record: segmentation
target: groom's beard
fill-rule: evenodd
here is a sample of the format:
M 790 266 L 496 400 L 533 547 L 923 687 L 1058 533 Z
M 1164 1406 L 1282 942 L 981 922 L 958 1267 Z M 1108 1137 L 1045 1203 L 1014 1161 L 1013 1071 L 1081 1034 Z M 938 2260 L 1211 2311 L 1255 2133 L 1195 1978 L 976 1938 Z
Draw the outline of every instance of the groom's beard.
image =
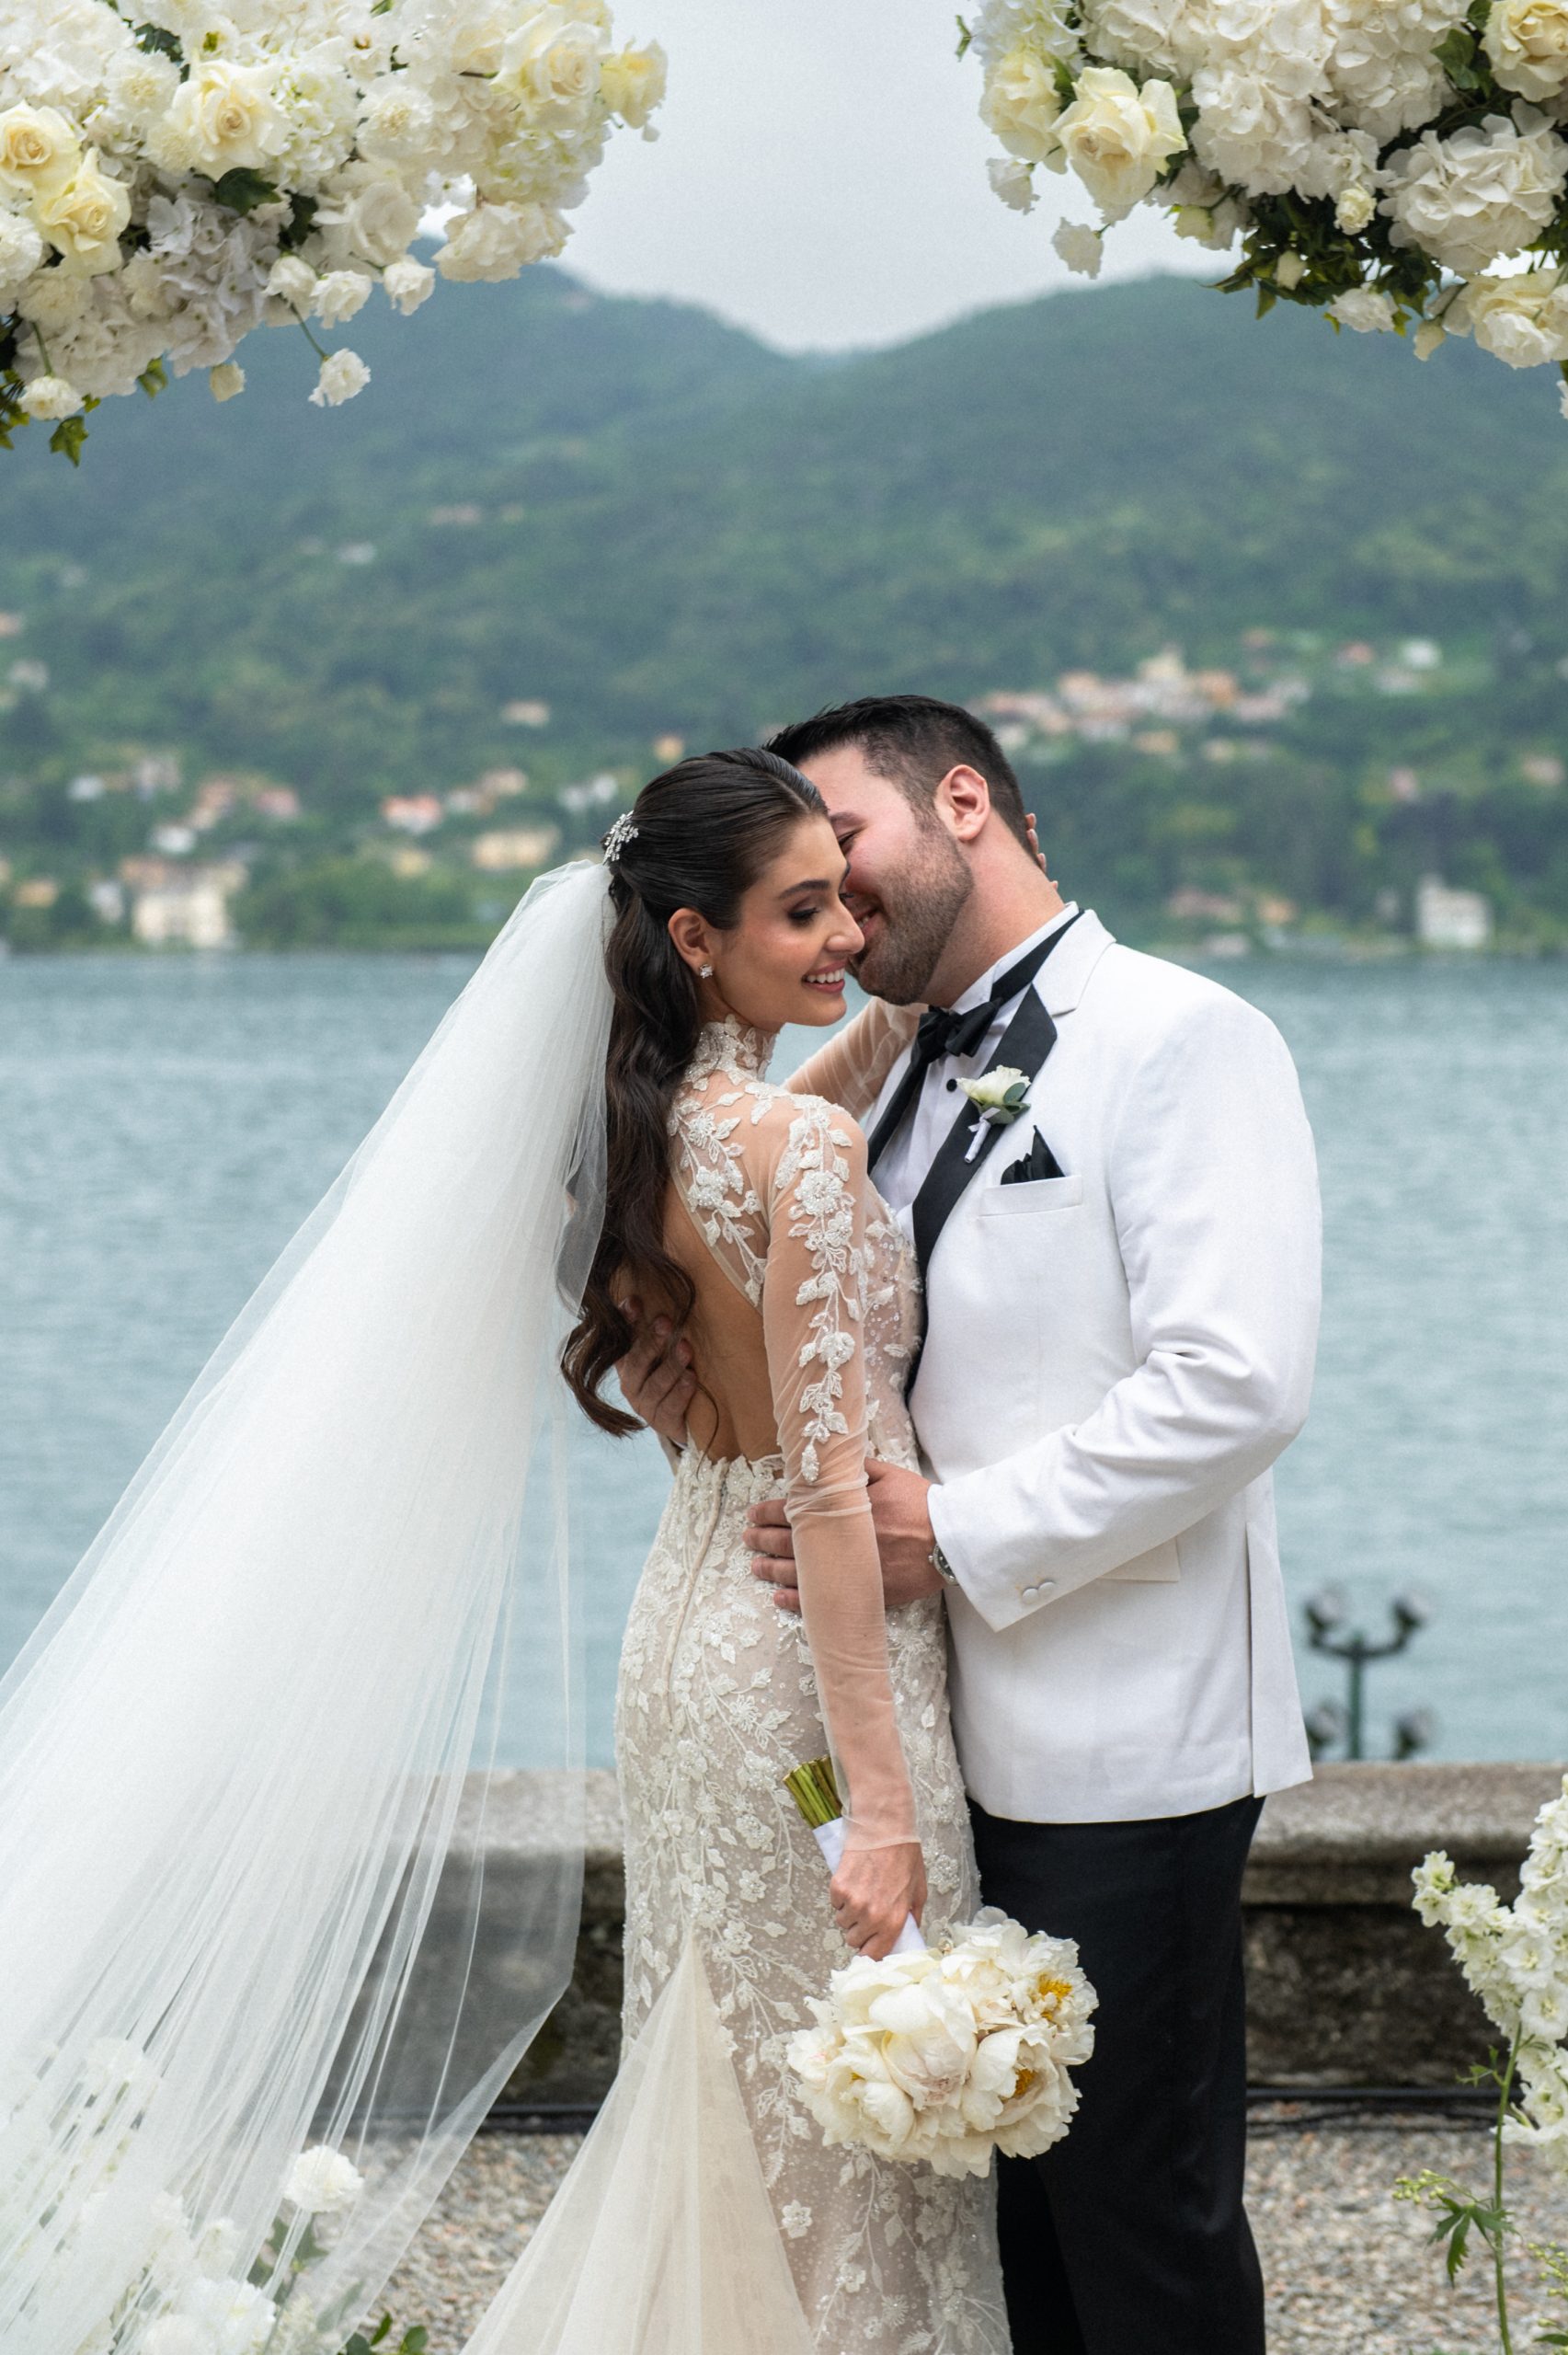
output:
M 851 969 L 861 986 L 871 994 L 899 1005 L 927 1002 L 929 982 L 948 945 L 957 919 L 974 888 L 972 874 L 953 841 L 938 823 L 921 826 L 917 854 L 898 875 L 895 888 L 879 893 L 879 923 L 859 959 L 851 960 Z

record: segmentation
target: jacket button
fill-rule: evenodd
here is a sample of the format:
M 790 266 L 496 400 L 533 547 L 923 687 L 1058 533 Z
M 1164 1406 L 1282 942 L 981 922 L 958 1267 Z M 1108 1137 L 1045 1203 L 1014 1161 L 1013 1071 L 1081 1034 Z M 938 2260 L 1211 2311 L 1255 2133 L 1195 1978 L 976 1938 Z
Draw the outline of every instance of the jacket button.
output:
M 1056 1583 L 1055 1580 L 1044 1580 L 1035 1588 L 1036 1592 L 1047 1593 L 1055 1591 Z
M 1030 1599 L 1039 1594 L 1040 1589 L 1037 1584 L 1030 1584 L 1023 1587 L 1021 1591 L 1023 1595 L 1026 1599 Z

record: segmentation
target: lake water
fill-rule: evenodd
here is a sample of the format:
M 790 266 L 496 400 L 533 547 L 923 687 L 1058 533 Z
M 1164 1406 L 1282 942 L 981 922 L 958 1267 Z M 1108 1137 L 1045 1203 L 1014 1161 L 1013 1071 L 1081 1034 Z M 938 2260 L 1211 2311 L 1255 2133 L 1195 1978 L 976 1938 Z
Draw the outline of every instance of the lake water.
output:
M 1418 1587 L 1435 1615 L 1411 1651 L 1373 1677 L 1370 1750 L 1385 1751 L 1392 1715 L 1422 1703 L 1437 1714 L 1439 1756 L 1568 1757 L 1568 967 L 1413 963 L 1362 967 L 1243 959 L 1221 976 L 1272 1015 L 1296 1053 L 1321 1150 L 1327 1231 L 1326 1314 L 1313 1418 L 1277 1475 L 1285 1561 L 1294 1601 L 1332 1580 L 1378 1631 L 1395 1591 Z M 0 1662 L 13 1657 L 229 1319 L 370 1123 L 469 970 L 460 959 L 10 959 L 0 967 Z M 616 1444 L 585 1434 L 580 1442 L 582 1552 L 589 1565 L 591 1747 L 604 1763 L 619 1629 L 667 1479 L 652 1440 Z M 1308 1699 L 1342 1691 L 1341 1673 L 1300 1648 Z

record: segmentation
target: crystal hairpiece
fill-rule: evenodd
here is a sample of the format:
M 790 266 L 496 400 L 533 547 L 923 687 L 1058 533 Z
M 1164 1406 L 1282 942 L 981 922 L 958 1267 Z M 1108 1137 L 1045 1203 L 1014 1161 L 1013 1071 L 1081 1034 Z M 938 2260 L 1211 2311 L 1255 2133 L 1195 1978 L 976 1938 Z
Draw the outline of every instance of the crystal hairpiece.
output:
M 601 846 L 606 863 L 612 866 L 617 863 L 630 842 L 637 837 L 638 830 L 634 822 L 630 812 L 623 812 L 613 822 L 602 839 Z

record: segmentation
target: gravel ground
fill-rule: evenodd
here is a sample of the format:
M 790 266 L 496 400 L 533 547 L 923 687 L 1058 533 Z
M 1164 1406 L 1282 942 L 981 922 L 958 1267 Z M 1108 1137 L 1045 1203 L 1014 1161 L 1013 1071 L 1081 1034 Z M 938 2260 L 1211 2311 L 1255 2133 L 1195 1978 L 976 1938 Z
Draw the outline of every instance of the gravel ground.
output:
M 1390 2197 L 1395 2177 L 1428 2167 L 1480 2188 L 1491 2148 L 1477 2129 L 1411 2115 L 1321 2116 L 1284 2107 L 1254 2114 L 1248 2199 L 1269 2288 L 1271 2355 L 1496 2355 L 1488 2274 L 1474 2261 L 1451 2292 L 1422 2215 Z M 432 2355 L 457 2355 L 579 2145 L 575 2134 L 492 2134 L 478 2138 L 387 2297 L 399 2322 L 429 2324 Z M 1526 2154 L 1509 2160 L 1510 2197 L 1528 2235 L 1568 2240 L 1568 2192 Z M 1528 2346 L 1529 2268 L 1516 2269 L 1515 2343 Z

